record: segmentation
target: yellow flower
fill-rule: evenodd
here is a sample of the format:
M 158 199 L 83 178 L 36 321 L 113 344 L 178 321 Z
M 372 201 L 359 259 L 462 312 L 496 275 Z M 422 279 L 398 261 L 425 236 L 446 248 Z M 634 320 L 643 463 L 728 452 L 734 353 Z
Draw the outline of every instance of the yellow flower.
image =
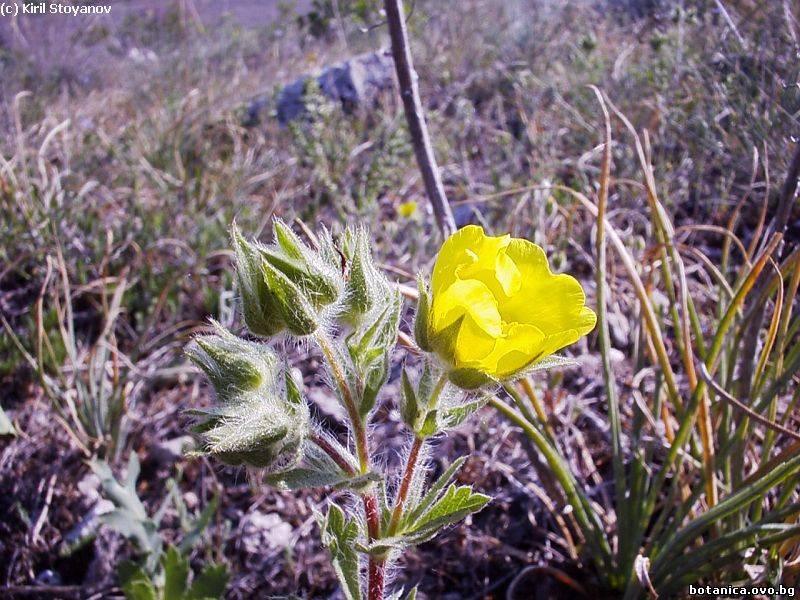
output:
M 585 294 L 579 282 L 569 274 L 552 274 L 542 248 L 526 240 L 505 235 L 498 237 L 487 236 L 481 227 L 472 225 L 462 229 L 446 240 L 439 252 L 432 276 L 430 305 L 427 309 L 425 342 L 449 367 L 451 380 L 462 387 L 474 388 L 490 380 L 505 380 L 520 374 L 559 350 L 575 342 L 595 328 L 596 314 L 585 305 Z
M 413 216 L 417 211 L 418 206 L 416 201 L 411 200 L 406 202 L 402 203 L 397 207 L 397 211 L 400 216 L 405 218 L 409 218 Z

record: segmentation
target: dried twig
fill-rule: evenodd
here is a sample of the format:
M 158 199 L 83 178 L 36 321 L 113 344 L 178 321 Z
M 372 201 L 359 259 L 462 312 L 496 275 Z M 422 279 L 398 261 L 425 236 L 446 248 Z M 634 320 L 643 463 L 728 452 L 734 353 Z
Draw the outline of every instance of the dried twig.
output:
M 401 0 L 385 0 L 385 9 L 392 47 L 392 53 L 409 131 L 417 162 L 422 174 L 427 194 L 432 205 L 438 226 L 443 236 L 448 236 L 456 230 L 455 220 L 447 200 L 429 136 L 419 93 L 416 73 L 414 69 L 408 41 L 406 24 Z

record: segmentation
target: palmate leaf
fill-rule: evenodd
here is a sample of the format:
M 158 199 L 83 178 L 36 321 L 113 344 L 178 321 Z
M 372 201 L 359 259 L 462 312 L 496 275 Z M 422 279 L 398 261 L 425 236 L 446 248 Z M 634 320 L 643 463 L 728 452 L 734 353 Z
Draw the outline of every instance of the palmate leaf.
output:
M 218 564 L 212 564 L 205 567 L 201 574 L 197 577 L 189 588 L 184 596 L 185 600 L 203 600 L 211 598 L 215 599 L 223 597 L 229 579 L 229 575 L 225 566 Z
M 441 529 L 454 524 L 471 514 L 480 511 L 492 498 L 483 494 L 473 492 L 471 486 L 458 486 L 451 483 L 456 474 L 466 461 L 466 457 L 461 457 L 455 461 L 433 484 L 416 505 L 408 511 L 401 521 L 399 531 L 406 544 L 417 544 L 433 538 Z
M 163 600 L 183 600 L 187 584 L 187 580 L 190 572 L 188 560 L 173 546 L 169 546 L 166 551 L 163 558 L 164 574 Z
M 136 567 L 130 563 L 124 563 L 120 566 L 119 573 L 120 585 L 126 600 L 159 600 L 157 590 L 150 578 L 142 568 Z
M 457 427 L 467 420 L 473 414 L 486 405 L 490 399 L 490 395 L 484 395 L 473 400 L 461 404 L 457 404 L 439 409 L 438 419 L 439 425 L 442 429 L 452 429 Z
M 450 483 L 467 459 L 466 457 L 458 457 L 432 485 L 419 502 L 414 508 L 407 511 L 401 523 L 401 530 L 405 530 L 409 524 L 415 523 L 430 507 L 439 497 L 446 487 Z
M 161 552 L 162 542 L 157 530 L 159 525 L 147 515 L 145 508 L 136 492 L 136 483 L 139 473 L 139 462 L 135 452 L 131 452 L 128 463 L 126 477 L 118 482 L 106 461 L 94 460 L 89 463 L 91 468 L 100 480 L 104 496 L 114 504 L 115 509 L 99 517 L 100 522 L 114 529 L 126 538 L 130 539 L 147 558 L 147 571 L 152 573 L 157 566 Z
M 474 492 L 470 486 L 458 486 L 451 484 L 442 496 L 405 531 L 403 536 L 409 544 L 418 544 L 431 539 L 442 529 L 448 526 L 453 525 L 469 515 L 479 511 L 491 500 L 490 496 Z
M 353 476 L 347 473 L 316 445 L 310 443 L 305 446 L 303 461 L 301 466 L 265 476 L 266 482 L 281 489 L 293 491 L 303 489 L 326 487 L 337 489 L 347 488 L 358 491 L 370 486 L 381 479 L 379 474 L 372 472 Z M 357 460 L 346 448 L 330 437 L 326 437 L 327 442 L 336 448 L 338 453 L 355 470 L 357 466 Z
M 514 374 L 514 379 L 518 379 L 522 377 L 539 371 L 553 369 L 569 367 L 577 365 L 579 362 L 573 359 L 554 354 L 544 358 L 525 368 L 520 372 Z
M 324 546 L 328 549 L 335 572 L 342 586 L 342 590 L 346 600 L 361 600 L 362 596 L 361 585 L 359 573 L 360 567 L 359 557 L 356 550 L 356 544 L 360 533 L 358 524 L 355 519 L 349 518 L 339 506 L 331 504 L 324 518 L 320 513 L 315 513 L 321 532 L 321 540 Z

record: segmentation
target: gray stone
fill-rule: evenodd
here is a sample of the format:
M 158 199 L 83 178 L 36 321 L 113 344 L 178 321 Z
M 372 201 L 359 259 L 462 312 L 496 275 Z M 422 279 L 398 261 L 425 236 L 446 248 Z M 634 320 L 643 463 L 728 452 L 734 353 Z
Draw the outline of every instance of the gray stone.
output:
M 284 125 L 304 114 L 306 110 L 305 98 L 309 82 L 314 78 L 322 94 L 333 101 L 340 103 L 344 112 L 351 112 L 361 106 L 373 105 L 383 93 L 394 88 L 395 73 L 393 60 L 389 51 L 385 50 L 358 55 L 339 63 L 326 67 L 316 75 L 305 75 L 283 88 L 278 96 L 276 110 L 278 121 Z M 260 115 L 270 102 L 265 98 L 258 98 L 248 108 L 248 124 L 257 124 L 260 120 Z

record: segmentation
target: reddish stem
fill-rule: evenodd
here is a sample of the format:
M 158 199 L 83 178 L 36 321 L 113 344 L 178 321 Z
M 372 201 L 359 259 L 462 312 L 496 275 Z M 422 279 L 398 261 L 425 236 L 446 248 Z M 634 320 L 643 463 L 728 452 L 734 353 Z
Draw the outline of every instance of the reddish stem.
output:
M 371 558 L 369 564 L 369 583 L 368 600 L 383 600 L 384 596 L 385 576 L 385 560 Z
M 312 433 L 308 438 L 321 449 L 346 473 L 351 476 L 355 474 L 355 471 L 343 455 L 326 439 L 322 436 Z
M 383 600 L 383 596 L 385 581 L 385 559 L 372 556 L 370 556 L 368 570 L 368 600 Z M 367 493 L 362 496 L 363 500 L 367 524 L 368 536 L 370 542 L 380 537 L 380 517 L 377 499 L 374 493 Z
M 418 459 L 423 443 L 423 439 L 415 436 L 414 441 L 410 450 L 402 480 L 396 496 L 395 505 L 389 526 L 388 535 L 392 536 L 396 531 L 402 515 L 405 503 Z

